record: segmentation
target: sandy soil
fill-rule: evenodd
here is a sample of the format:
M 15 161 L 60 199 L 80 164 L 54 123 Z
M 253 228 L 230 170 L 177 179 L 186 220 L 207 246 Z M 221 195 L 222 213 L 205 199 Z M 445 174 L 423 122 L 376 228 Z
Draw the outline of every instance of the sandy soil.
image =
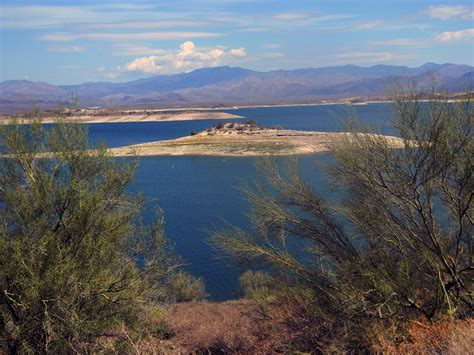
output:
M 146 114 L 143 112 L 139 112 L 136 114 L 118 114 L 96 115 L 88 115 L 72 116 L 66 117 L 67 120 L 88 123 L 105 123 L 128 122 L 156 122 L 177 121 L 204 120 L 213 119 L 217 120 L 236 119 L 241 118 L 241 116 L 236 115 L 223 112 L 213 111 L 202 111 L 182 112 L 178 111 L 172 112 L 154 112 L 150 114 Z M 46 117 L 42 119 L 42 123 L 53 123 L 56 119 L 52 117 Z M 0 122 L 7 123 L 11 122 L 7 119 L 5 119 Z M 29 123 L 28 119 L 19 122 L 22 123 Z
M 184 137 L 173 140 L 160 141 L 114 148 L 110 151 L 116 156 L 158 156 L 162 155 L 179 156 L 186 155 L 209 156 L 253 156 L 306 154 L 330 151 L 330 146 L 342 138 L 347 137 L 347 133 L 313 132 L 263 128 L 248 124 L 226 123 L 191 136 Z M 387 136 L 390 146 L 401 147 L 402 143 L 399 138 Z

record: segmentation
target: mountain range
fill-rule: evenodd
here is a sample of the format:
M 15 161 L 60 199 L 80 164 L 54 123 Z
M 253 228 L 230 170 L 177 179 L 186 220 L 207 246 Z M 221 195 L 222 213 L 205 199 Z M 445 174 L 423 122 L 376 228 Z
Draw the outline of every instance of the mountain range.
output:
M 474 67 L 467 65 L 427 63 L 419 67 L 384 65 L 364 67 L 354 65 L 262 72 L 236 67 L 219 67 L 198 69 L 187 73 L 168 75 L 158 75 L 143 79 L 120 83 L 100 82 L 89 82 L 76 85 L 54 85 L 42 82 L 34 82 L 23 80 L 13 80 L 0 82 L 0 113 L 16 113 L 31 109 L 34 104 L 43 108 L 57 108 L 59 103 L 68 104 L 74 96 L 79 99 L 81 106 L 118 107 L 174 107 L 239 105 L 291 103 L 306 103 L 356 97 L 366 99 L 385 96 L 389 87 L 398 79 L 402 81 L 413 80 L 419 90 L 429 90 L 433 76 L 437 85 L 451 92 L 459 92 L 472 88 L 474 81 Z

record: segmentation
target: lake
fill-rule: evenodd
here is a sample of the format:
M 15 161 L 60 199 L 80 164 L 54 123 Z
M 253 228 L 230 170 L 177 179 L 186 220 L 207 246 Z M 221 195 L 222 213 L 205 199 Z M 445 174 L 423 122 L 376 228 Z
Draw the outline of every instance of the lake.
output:
M 162 208 L 165 219 L 165 230 L 167 237 L 175 246 L 176 253 L 182 257 L 186 264 L 186 269 L 194 275 L 203 278 L 206 284 L 206 289 L 212 300 L 224 300 L 237 297 L 239 288 L 238 278 L 245 269 L 235 264 L 231 259 L 219 256 L 219 252 L 206 243 L 209 232 L 223 227 L 229 223 L 244 228 L 249 228 L 249 206 L 238 187 L 245 183 L 251 183 L 256 176 L 254 165 L 256 158 L 222 157 L 144 157 L 140 159 L 140 165 L 131 191 L 142 191 L 148 199 L 144 213 L 145 221 L 151 221 L 156 207 Z M 357 113 L 358 119 L 364 124 L 370 124 L 382 133 L 394 134 L 393 129 L 389 126 L 390 104 L 369 104 L 352 106 L 336 105 L 247 108 L 224 111 L 246 117 L 237 121 L 256 119 L 259 125 L 271 127 L 279 125 L 289 129 L 320 131 L 344 131 L 343 117 L 353 110 Z M 216 124 L 216 120 L 197 121 L 93 124 L 89 126 L 90 136 L 93 141 L 105 140 L 109 146 L 113 147 L 179 137 L 189 135 L 191 131 L 199 131 Z M 304 177 L 309 180 L 316 191 L 326 195 L 331 193 L 324 174 L 317 165 L 330 159 L 329 154 L 304 155 L 299 158 L 300 168 Z

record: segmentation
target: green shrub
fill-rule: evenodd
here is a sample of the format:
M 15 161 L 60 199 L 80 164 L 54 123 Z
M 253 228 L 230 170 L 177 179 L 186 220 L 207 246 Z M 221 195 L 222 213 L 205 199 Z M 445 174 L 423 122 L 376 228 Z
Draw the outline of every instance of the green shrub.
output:
M 268 299 L 270 295 L 272 287 L 274 287 L 275 280 L 268 274 L 264 272 L 260 271 L 253 271 L 249 270 L 244 272 L 239 279 L 242 290 L 245 298 L 254 299 Z
M 327 333 L 344 332 L 348 340 L 347 347 L 355 349 L 365 328 L 376 319 L 382 321 L 408 321 L 421 317 L 432 320 L 447 316 L 460 318 L 472 315 L 473 287 L 472 269 L 474 223 L 473 197 L 474 185 L 474 166 L 473 111 L 469 101 L 451 103 L 447 97 L 433 93 L 429 102 L 420 102 L 415 91 L 394 93 L 394 116 L 393 125 L 404 144 L 404 149 L 394 149 L 386 137 L 375 134 L 361 134 L 354 131 L 331 145 L 335 163 L 327 169 L 333 186 L 340 191 L 338 202 L 330 202 L 315 192 L 313 186 L 301 177 L 296 159 L 284 161 L 262 160 L 258 167 L 261 179 L 244 189 L 253 208 L 251 215 L 253 230 L 249 232 L 236 228 L 213 233 L 212 241 L 244 263 L 254 262 L 263 263 L 277 274 L 286 287 L 279 287 L 279 297 L 297 308 L 294 319 L 297 349 L 307 351 L 319 346 L 311 334 L 317 334 L 318 327 Z M 358 132 L 374 133 L 361 127 Z
M 139 317 L 146 302 L 158 300 L 166 291 L 165 286 L 172 276 L 169 271 L 176 262 L 165 239 L 160 218 L 151 228 L 142 226 L 139 215 L 143 198 L 127 192 L 126 187 L 133 179 L 136 163 L 115 160 L 103 146 L 93 152 L 88 145 L 87 130 L 84 126 L 58 121 L 52 128 L 46 128 L 38 122 L 27 125 L 4 125 L 0 132 L 1 144 L 5 150 L 0 159 L 0 331 L 4 349 L 9 352 L 56 353 L 91 351 L 104 332 L 125 323 L 131 331 L 139 328 Z
M 180 271 L 174 275 L 169 284 L 166 293 L 166 297 L 168 302 L 182 302 L 197 301 L 202 300 L 207 297 L 205 290 L 205 286 L 203 280 L 199 278 L 196 278 L 187 273 Z

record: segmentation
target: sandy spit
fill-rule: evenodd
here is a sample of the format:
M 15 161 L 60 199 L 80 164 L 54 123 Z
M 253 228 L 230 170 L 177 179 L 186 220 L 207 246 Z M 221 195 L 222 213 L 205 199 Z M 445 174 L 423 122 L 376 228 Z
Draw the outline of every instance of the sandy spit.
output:
M 321 132 L 299 131 L 255 127 L 245 124 L 227 124 L 221 129 L 212 128 L 194 135 L 171 140 L 159 141 L 114 148 L 110 149 L 111 153 L 116 157 L 137 156 L 183 156 L 187 155 L 202 156 L 249 156 L 284 155 L 307 154 L 325 152 L 329 151 L 333 145 L 342 139 L 350 137 L 347 132 Z M 389 136 L 377 136 L 386 140 L 391 147 L 403 147 L 401 139 Z
M 69 121 L 85 123 L 109 123 L 132 122 L 158 122 L 181 121 L 204 120 L 225 120 L 243 118 L 240 116 L 224 112 L 212 111 L 178 112 L 171 112 L 162 113 L 156 112 L 149 114 L 145 114 L 141 113 L 137 114 L 117 115 L 113 114 L 109 115 L 83 115 L 66 117 L 65 119 Z M 42 123 L 53 123 L 56 118 L 52 117 L 46 117 L 42 119 Z M 0 123 L 8 124 L 11 120 L 4 118 Z M 18 122 L 26 124 L 32 121 L 24 119 Z

